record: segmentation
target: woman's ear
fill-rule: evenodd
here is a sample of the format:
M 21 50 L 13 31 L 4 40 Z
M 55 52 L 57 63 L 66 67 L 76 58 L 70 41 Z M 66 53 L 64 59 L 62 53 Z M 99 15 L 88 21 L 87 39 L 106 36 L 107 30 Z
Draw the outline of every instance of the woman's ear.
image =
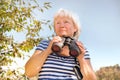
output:
M 74 27 L 74 33 L 78 32 L 77 31 L 76 27 L 75 29 Z

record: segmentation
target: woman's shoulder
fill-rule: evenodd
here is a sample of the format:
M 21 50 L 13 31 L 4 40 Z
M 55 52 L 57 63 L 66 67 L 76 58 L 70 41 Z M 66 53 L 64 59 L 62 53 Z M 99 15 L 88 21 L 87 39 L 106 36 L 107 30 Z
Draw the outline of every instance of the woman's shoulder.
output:
M 39 44 L 38 45 L 37 47 L 36 45 L 36 50 L 43 50 L 47 48 L 49 44 L 50 40 L 49 40 L 43 39 L 45 40 L 41 40 Z

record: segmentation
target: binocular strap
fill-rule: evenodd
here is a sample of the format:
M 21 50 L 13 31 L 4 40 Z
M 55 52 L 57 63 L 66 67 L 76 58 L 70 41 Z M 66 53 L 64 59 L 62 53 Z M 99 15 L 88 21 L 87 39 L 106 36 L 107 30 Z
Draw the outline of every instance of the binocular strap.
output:
M 83 76 L 80 70 L 80 65 L 79 65 L 77 60 L 76 59 L 75 57 L 75 62 L 76 64 L 73 69 L 76 75 L 78 80 L 82 80 Z

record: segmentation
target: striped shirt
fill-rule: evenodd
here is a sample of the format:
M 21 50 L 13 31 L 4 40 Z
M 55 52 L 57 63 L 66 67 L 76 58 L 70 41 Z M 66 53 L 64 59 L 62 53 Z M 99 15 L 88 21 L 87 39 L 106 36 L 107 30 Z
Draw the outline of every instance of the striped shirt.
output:
M 75 58 L 71 56 L 67 57 L 60 56 L 55 53 L 51 53 L 48 57 L 43 66 L 41 71 L 39 73 L 38 80 L 77 80 L 77 78 L 73 70 L 73 68 L 76 64 L 75 62 Z M 48 46 L 49 42 L 48 40 L 45 40 L 41 41 L 41 42 L 36 48 L 36 50 L 45 50 Z M 85 54 L 85 58 L 87 59 L 89 58 L 89 54 Z

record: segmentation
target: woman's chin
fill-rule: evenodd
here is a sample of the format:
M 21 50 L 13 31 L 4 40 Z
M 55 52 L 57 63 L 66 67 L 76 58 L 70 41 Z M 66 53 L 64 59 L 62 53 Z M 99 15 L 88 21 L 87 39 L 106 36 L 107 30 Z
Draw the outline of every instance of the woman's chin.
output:
M 66 34 L 61 34 L 62 38 L 64 36 L 69 36 Z

